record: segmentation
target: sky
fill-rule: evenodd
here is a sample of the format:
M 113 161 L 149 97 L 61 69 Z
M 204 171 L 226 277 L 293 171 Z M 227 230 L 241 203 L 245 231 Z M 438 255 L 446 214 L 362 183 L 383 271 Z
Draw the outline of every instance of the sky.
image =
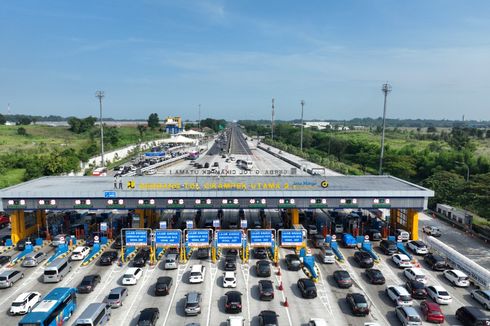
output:
M 387 118 L 461 119 L 490 120 L 490 1 L 418 0 L 406 1 L 370 0 L 314 1 L 171 0 L 91 0 L 77 1 L 55 0 L 0 1 L 0 113 L 7 114 L 9 104 L 11 114 L 78 116 L 98 116 L 99 110 L 95 90 L 104 90 L 104 116 L 120 119 L 145 119 L 154 111 L 161 117 L 177 115 L 189 120 L 197 120 L 200 103 L 201 118 L 248 119 L 271 119 L 271 99 L 275 97 L 276 119 L 298 119 L 301 113 L 300 101 L 305 100 L 304 119 L 350 119 L 356 117 L 380 117 L 383 109 L 382 84 L 388 82 L 393 88 L 387 99 Z

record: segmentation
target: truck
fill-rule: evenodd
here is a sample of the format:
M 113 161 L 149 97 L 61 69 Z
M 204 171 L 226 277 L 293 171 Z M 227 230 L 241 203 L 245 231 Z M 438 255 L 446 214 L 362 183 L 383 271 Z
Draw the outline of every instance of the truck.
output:
M 471 282 L 477 287 L 484 290 L 490 289 L 490 272 L 472 260 L 445 244 L 441 241 L 432 236 L 428 236 L 426 241 L 430 251 L 438 254 L 445 258 L 448 265 L 453 268 L 460 270 L 469 276 Z

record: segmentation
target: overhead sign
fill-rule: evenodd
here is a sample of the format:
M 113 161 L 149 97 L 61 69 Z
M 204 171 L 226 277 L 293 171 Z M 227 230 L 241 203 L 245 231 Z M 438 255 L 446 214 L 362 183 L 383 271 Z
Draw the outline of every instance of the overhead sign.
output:
M 232 231 L 228 230 L 218 230 L 217 233 L 217 246 L 220 247 L 240 247 L 242 243 L 242 232 L 236 230 Z
M 296 229 L 286 230 L 285 229 L 280 231 L 281 235 L 281 246 L 301 246 L 303 243 L 303 230 L 294 230 Z
M 181 231 L 179 230 L 155 230 L 155 244 L 158 246 L 180 246 L 181 238 Z
M 204 247 L 209 246 L 210 240 L 210 230 L 208 229 L 203 230 L 201 229 L 189 229 L 191 230 L 187 230 L 186 241 L 190 247 Z
M 126 230 L 125 233 L 125 238 L 126 246 L 144 246 L 148 245 L 148 231 L 146 230 Z
M 160 157 L 165 156 L 165 152 L 146 152 L 145 155 L 147 157 Z
M 254 247 L 261 246 L 267 247 L 268 246 L 272 246 L 273 237 L 272 230 L 249 230 L 250 234 L 250 246 Z

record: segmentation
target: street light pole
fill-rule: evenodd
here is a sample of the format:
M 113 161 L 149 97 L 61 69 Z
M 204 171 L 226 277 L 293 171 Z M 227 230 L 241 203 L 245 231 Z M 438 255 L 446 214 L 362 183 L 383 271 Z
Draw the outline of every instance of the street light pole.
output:
M 274 103 L 275 99 L 273 97 L 272 100 L 272 107 L 271 124 L 271 136 L 272 142 L 274 139 L 274 124 L 275 108 Z
M 104 139 L 102 117 L 102 100 L 104 97 L 105 96 L 104 91 L 98 90 L 100 91 L 96 91 L 96 95 L 95 96 L 99 99 L 100 117 L 99 121 L 100 127 L 101 147 L 101 164 L 102 168 L 105 164 L 104 157 Z
M 304 125 L 303 121 L 304 105 L 305 104 L 304 100 L 301 100 L 301 125 L 300 142 L 300 150 L 303 151 L 303 131 Z
M 389 92 L 391 92 L 392 88 L 390 84 L 386 83 L 382 85 L 382 90 L 384 94 L 384 100 L 383 117 L 382 128 L 381 145 L 381 149 L 379 165 L 379 175 L 382 175 L 383 171 L 382 169 L 384 152 L 384 142 L 385 134 L 386 116 L 386 112 L 387 96 Z
M 201 121 L 201 104 L 199 104 L 198 107 L 198 130 L 201 131 L 200 125 Z

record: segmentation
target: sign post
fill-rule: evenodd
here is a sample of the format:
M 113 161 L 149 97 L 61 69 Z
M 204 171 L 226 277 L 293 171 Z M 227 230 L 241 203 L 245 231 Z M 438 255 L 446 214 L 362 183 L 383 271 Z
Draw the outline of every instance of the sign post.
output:
M 242 234 L 241 230 L 218 230 L 217 232 L 216 230 L 216 235 L 217 247 L 220 248 L 239 248 L 242 244 Z
M 303 246 L 304 242 L 304 233 L 302 229 L 281 229 L 279 230 L 280 236 L 280 246 L 283 247 L 298 247 Z

